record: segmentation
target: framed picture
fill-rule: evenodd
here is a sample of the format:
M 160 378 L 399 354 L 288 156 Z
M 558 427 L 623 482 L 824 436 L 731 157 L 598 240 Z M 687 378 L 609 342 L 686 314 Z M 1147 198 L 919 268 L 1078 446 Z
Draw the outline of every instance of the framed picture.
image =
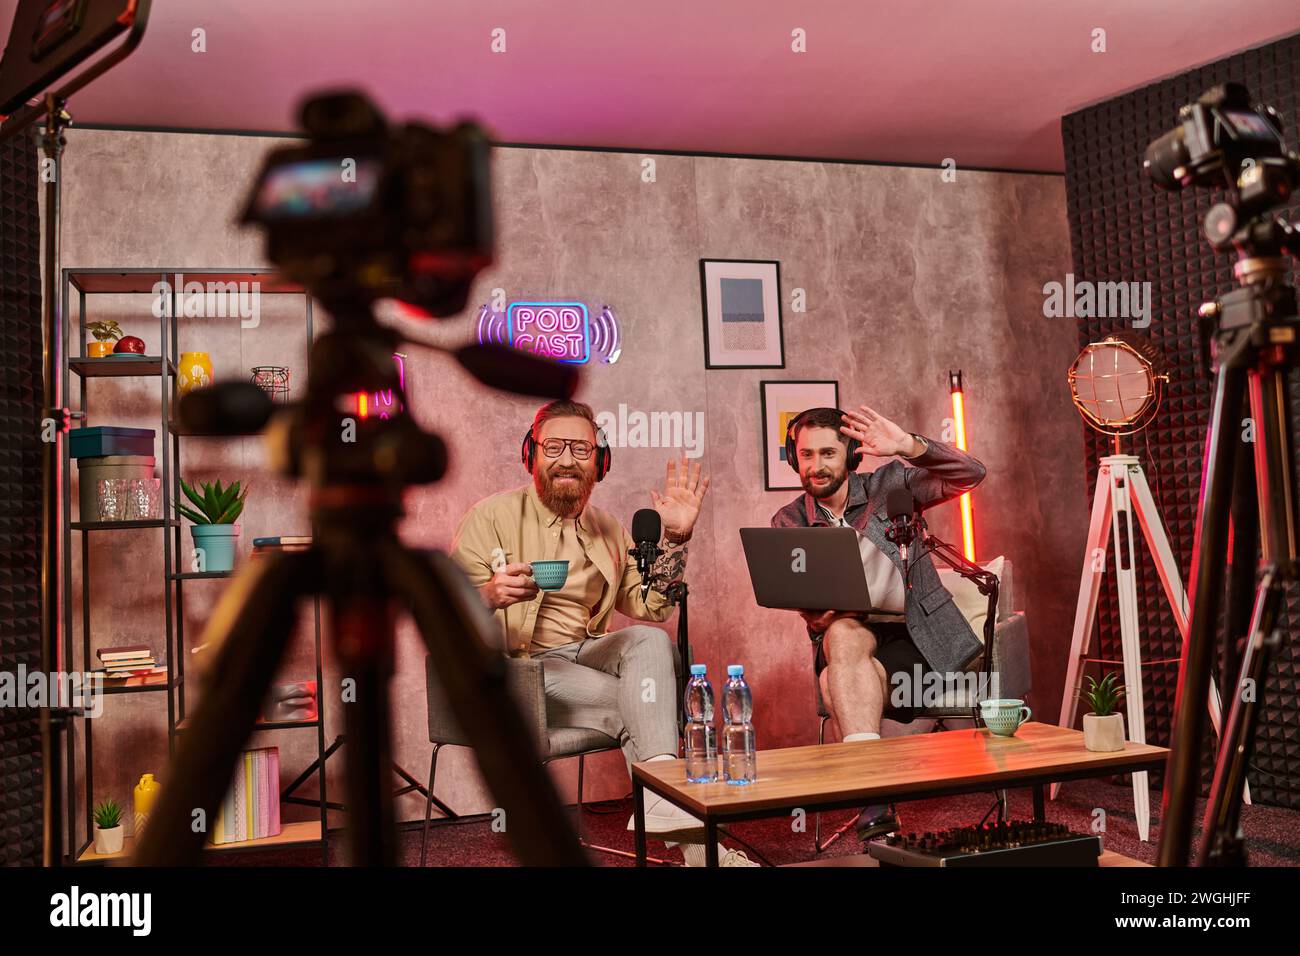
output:
M 838 381 L 787 381 L 765 380 L 760 382 L 761 411 L 764 439 L 765 490 L 801 489 L 802 485 L 797 473 L 786 459 L 785 438 L 787 427 L 790 421 L 805 410 L 817 407 L 838 408 Z
M 700 259 L 700 267 L 706 368 L 784 368 L 779 262 L 766 260 L 732 260 Z

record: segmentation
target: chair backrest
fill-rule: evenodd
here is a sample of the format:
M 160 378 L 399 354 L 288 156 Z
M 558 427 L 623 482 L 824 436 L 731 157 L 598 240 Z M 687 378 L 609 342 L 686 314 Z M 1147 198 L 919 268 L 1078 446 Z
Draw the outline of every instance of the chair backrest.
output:
M 534 737 L 539 755 L 548 755 L 550 751 L 547 730 L 542 662 L 527 658 L 503 658 L 507 686 L 512 698 L 520 709 Z M 428 705 L 429 738 L 431 743 L 464 746 L 471 746 L 453 713 L 448 699 L 439 681 L 431 656 L 426 656 L 426 688 Z

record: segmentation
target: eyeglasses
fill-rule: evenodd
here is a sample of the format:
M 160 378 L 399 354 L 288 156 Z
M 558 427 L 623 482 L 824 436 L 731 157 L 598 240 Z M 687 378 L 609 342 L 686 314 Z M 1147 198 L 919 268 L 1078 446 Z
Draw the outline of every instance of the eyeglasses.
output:
M 595 446 L 591 442 L 584 440 L 565 439 L 551 438 L 541 443 L 541 447 L 547 458 L 559 458 L 563 453 L 566 446 L 570 449 L 572 456 L 577 460 L 586 460 L 590 458 Z

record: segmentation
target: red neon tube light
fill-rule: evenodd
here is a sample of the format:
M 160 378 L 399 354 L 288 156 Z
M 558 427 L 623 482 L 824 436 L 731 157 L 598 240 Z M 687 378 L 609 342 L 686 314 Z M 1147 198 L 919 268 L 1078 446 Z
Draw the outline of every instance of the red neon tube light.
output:
M 956 446 L 963 451 L 968 451 L 966 429 L 964 399 L 961 372 L 950 372 L 950 385 L 956 436 Z M 960 496 L 959 503 L 961 516 L 964 553 L 967 560 L 975 562 L 975 546 L 973 528 L 973 517 L 971 495 L 968 491 Z

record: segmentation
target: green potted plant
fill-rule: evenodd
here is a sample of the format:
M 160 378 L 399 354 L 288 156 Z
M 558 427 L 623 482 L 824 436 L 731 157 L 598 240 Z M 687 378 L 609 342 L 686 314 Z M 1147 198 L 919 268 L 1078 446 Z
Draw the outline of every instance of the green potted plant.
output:
M 94 809 L 95 837 L 95 852 L 102 855 L 118 853 L 123 849 L 124 831 L 121 821 L 121 808 L 113 798 L 107 798 L 99 803 Z
M 1109 752 L 1123 750 L 1125 741 L 1125 733 L 1122 715 L 1116 711 L 1120 699 L 1124 696 L 1125 690 L 1122 684 L 1117 683 L 1117 672 L 1109 672 L 1099 682 L 1088 676 L 1089 687 L 1085 694 L 1093 712 L 1083 716 L 1084 745 L 1088 751 Z
M 103 358 L 113 353 L 117 341 L 124 335 L 117 322 L 112 320 L 88 322 L 86 328 L 94 336 L 95 342 L 88 344 L 87 351 L 90 358 Z
M 195 571 L 228 571 L 233 569 L 236 540 L 239 534 L 239 525 L 235 523 L 243 509 L 247 488 L 241 490 L 240 481 L 224 487 L 220 481 L 213 483 L 201 482 L 201 493 L 183 479 L 179 481 L 183 492 L 196 509 L 192 509 L 178 502 L 177 509 L 192 522 L 191 532 L 196 551 Z

